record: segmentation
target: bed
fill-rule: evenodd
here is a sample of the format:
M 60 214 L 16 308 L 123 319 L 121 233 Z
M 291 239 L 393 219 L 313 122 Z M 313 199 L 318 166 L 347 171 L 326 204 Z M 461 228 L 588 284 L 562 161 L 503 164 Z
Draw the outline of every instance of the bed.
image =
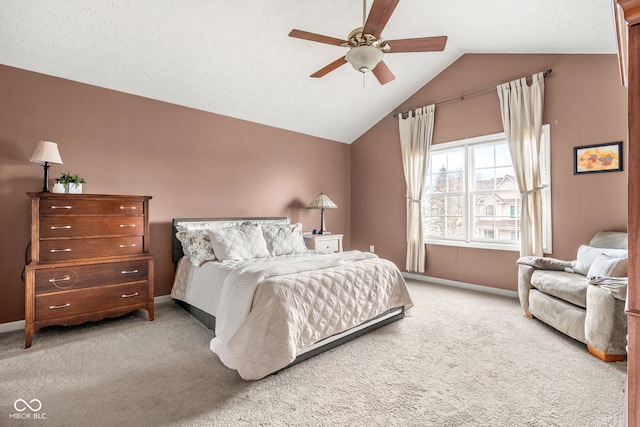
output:
M 236 370 L 244 380 L 258 380 L 403 317 L 413 304 L 401 273 L 394 264 L 371 253 L 356 251 L 329 253 L 308 250 L 304 244 L 301 224 L 291 224 L 287 217 L 248 217 L 244 218 L 182 218 L 173 220 L 172 258 L 176 265 L 176 273 L 171 293 L 171 297 L 216 333 L 209 346 L 224 365 Z

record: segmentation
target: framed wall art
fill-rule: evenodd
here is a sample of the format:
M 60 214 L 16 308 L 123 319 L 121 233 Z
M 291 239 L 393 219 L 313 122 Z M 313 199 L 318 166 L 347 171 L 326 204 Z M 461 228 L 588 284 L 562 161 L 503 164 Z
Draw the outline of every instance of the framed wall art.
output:
M 574 174 L 596 173 L 603 172 L 614 172 L 623 170 L 623 160 L 622 141 L 608 143 L 584 146 L 574 147 Z

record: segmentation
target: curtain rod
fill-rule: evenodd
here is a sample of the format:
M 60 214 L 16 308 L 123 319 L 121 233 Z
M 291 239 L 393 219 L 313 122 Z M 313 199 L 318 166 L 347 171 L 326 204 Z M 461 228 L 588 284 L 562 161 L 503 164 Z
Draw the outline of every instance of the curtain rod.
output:
M 476 95 L 487 92 L 491 90 L 496 90 L 497 85 L 492 85 L 494 86 L 489 86 L 478 90 L 463 94 L 441 101 L 435 103 L 435 106 L 459 100 L 463 100 L 468 97 Z M 394 113 L 392 117 L 396 117 L 400 114 L 403 115 L 411 113 L 413 110 L 403 112 L 399 113 Z M 552 69 L 548 69 L 543 72 L 543 77 L 547 77 L 552 71 Z

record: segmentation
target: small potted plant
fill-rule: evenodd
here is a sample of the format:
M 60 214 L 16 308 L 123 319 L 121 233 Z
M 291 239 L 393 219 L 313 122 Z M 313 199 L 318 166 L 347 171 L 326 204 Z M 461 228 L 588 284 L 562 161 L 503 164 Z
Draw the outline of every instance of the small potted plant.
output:
M 66 188 L 64 184 L 61 182 L 60 178 L 56 178 L 55 181 L 55 183 L 52 189 L 52 192 L 55 193 L 64 193 L 66 192 Z
M 67 193 L 74 194 L 82 194 L 82 184 L 86 183 L 85 179 L 81 177 L 77 174 L 72 175 L 68 172 L 66 173 L 62 173 L 61 177 L 56 179 L 56 181 L 61 183 L 67 187 Z

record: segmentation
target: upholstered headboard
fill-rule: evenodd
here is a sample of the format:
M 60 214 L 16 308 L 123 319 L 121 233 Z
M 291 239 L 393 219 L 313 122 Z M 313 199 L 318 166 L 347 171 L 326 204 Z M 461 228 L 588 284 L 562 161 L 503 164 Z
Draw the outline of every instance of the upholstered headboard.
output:
M 186 227 L 192 230 L 205 229 L 212 229 L 240 225 L 246 222 L 265 224 L 289 224 L 289 219 L 285 217 L 233 217 L 229 218 L 181 218 L 173 219 L 172 226 L 172 259 L 175 264 L 184 256 L 180 241 L 175 237 L 178 230 L 178 226 Z

